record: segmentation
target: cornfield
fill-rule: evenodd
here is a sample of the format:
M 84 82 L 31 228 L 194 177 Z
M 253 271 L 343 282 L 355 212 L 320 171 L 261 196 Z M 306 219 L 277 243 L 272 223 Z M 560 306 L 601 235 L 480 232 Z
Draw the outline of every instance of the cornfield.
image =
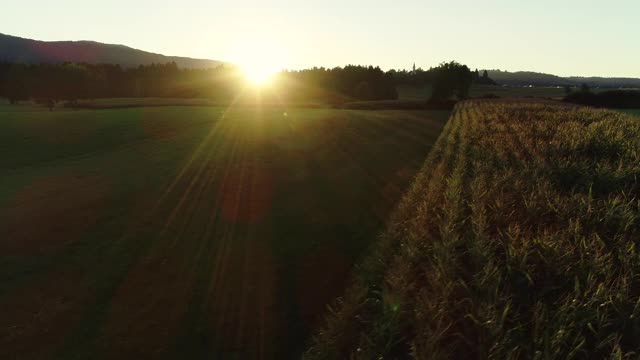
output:
M 321 358 L 390 359 L 397 358 L 507 359 L 634 358 L 640 355 L 640 220 L 639 215 L 640 121 L 617 112 L 550 103 L 490 101 L 466 101 L 458 104 L 441 136 L 368 258 L 356 269 L 349 289 L 328 311 L 325 325 L 316 334 L 305 358 Z

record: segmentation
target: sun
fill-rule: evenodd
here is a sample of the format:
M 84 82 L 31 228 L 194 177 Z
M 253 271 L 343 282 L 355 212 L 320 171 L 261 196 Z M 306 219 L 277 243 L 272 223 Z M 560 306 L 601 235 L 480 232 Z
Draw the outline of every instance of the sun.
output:
M 272 67 L 262 63 L 258 62 L 254 63 L 245 64 L 241 65 L 244 74 L 248 81 L 254 85 L 261 86 L 267 85 L 273 77 L 277 71 L 277 70 Z
M 270 84 L 275 74 L 281 70 L 283 65 L 283 51 L 272 43 L 264 41 L 257 41 L 243 41 L 237 43 L 233 52 L 231 61 L 241 68 L 248 82 L 253 85 L 262 87 Z

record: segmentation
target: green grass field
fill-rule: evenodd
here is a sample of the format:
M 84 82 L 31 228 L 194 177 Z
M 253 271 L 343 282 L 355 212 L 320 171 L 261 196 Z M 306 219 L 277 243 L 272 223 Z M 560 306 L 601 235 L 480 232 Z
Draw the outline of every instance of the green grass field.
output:
M 0 114 L 0 270 L 0 358 L 45 359 L 125 358 L 286 358 L 301 354 L 310 331 L 321 318 L 326 305 L 343 291 L 345 279 L 352 266 L 381 231 L 390 210 L 413 179 L 448 118 L 449 112 L 405 111 L 356 111 L 321 109 L 281 109 L 194 107 L 159 107 L 106 110 L 45 110 L 33 107 L 1 105 Z
M 417 178 L 393 215 L 376 249 L 360 267 L 342 300 L 336 303 L 306 356 L 310 359 L 345 358 L 370 359 L 421 358 L 448 359 L 502 359 L 635 358 L 640 351 L 640 277 L 640 255 L 638 245 L 640 222 L 638 195 L 640 188 L 640 121 L 618 112 L 557 104 L 508 101 L 468 101 L 459 104 Z
M 618 111 L 620 111 L 629 114 L 633 115 L 640 116 L 640 109 L 622 109 Z

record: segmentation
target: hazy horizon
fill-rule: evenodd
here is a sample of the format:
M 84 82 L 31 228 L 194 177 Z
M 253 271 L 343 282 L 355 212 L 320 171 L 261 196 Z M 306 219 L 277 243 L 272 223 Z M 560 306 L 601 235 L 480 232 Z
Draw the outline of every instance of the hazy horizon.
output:
M 434 2 L 400 1 L 391 5 L 375 7 L 360 0 L 346 4 L 333 0 L 316 5 L 303 5 L 287 0 L 278 0 L 266 4 L 255 1 L 241 1 L 230 4 L 191 1 L 187 3 L 161 3 L 144 0 L 134 4 L 120 0 L 94 4 L 77 1 L 59 1 L 37 0 L 27 6 L 14 6 L 3 9 L 0 19 L 4 25 L 0 32 L 10 35 L 46 41 L 87 40 L 123 45 L 164 55 L 211 59 L 241 64 L 258 58 L 273 67 L 295 69 L 317 66 L 331 67 L 349 64 L 376 65 L 384 69 L 409 69 L 415 61 L 417 66 L 427 68 L 452 59 L 478 69 L 499 69 L 505 71 L 533 71 L 563 76 L 640 77 L 640 49 L 633 45 L 634 39 L 640 32 L 640 24 L 634 19 L 640 8 L 640 4 L 625 0 L 612 1 L 605 3 L 569 1 L 559 4 L 546 0 L 528 4 L 520 4 L 499 0 L 476 4 L 469 0 L 462 0 L 454 6 Z

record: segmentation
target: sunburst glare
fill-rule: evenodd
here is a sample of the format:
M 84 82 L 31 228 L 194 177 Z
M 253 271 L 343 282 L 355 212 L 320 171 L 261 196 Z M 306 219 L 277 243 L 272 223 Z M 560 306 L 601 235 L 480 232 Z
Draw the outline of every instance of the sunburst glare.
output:
M 241 43 L 233 52 L 232 58 L 232 62 L 238 65 L 243 71 L 248 82 L 255 86 L 265 86 L 269 85 L 275 74 L 283 68 L 283 61 L 284 57 L 283 52 L 278 46 L 262 41 L 246 41 Z

